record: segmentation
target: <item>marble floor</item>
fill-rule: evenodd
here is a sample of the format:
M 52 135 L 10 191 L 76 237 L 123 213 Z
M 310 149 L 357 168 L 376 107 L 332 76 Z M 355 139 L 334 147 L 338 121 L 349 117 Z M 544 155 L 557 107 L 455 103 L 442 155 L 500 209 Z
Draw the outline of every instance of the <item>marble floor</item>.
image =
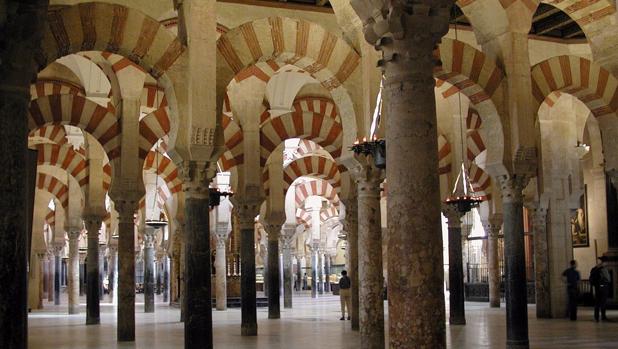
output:
M 281 320 L 268 320 L 266 308 L 258 308 L 259 337 L 240 337 L 240 310 L 213 311 L 213 319 L 215 347 L 240 349 L 251 348 L 313 348 L 333 348 L 350 349 L 359 347 L 359 334 L 350 330 L 350 321 L 340 321 L 338 297 L 326 296 L 316 299 L 302 295 L 294 298 L 294 310 L 282 309 Z M 78 315 L 66 316 L 66 305 L 55 306 L 49 303 L 45 303 L 45 309 L 31 312 L 29 318 L 29 348 L 79 349 L 92 348 L 139 348 L 158 349 L 183 347 L 183 325 L 178 322 L 179 310 L 158 302 L 155 314 L 143 314 L 143 305 L 138 297 L 136 320 L 136 343 L 116 343 L 115 307 L 107 302 L 101 302 L 101 325 L 85 326 L 85 313 Z M 565 319 L 553 320 L 538 320 L 533 317 L 534 306 L 529 307 L 531 348 L 618 348 L 618 322 L 606 323 L 594 323 L 591 309 L 580 309 L 580 319 L 576 323 Z M 447 326 L 448 346 L 456 349 L 479 348 L 505 348 L 505 309 L 489 309 L 485 303 L 466 303 L 468 325 L 464 326 Z M 618 320 L 618 311 L 612 311 L 607 315 Z

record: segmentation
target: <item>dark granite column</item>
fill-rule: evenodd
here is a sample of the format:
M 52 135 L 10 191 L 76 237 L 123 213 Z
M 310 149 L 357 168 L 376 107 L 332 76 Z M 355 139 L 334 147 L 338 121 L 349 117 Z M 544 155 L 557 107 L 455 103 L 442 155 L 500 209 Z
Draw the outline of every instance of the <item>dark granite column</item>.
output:
M 502 214 L 494 214 L 486 221 L 482 223 L 487 236 L 487 253 L 488 273 L 489 299 L 490 307 L 495 308 L 500 308 L 501 298 L 501 292 L 500 287 L 501 279 L 499 261 L 498 245 L 499 233 L 502 227 Z
M 70 230 L 68 234 L 69 238 L 69 257 L 68 272 L 69 276 L 68 285 L 68 314 L 79 314 L 79 243 L 80 232 L 78 228 Z
M 54 253 L 54 295 L 53 297 L 55 305 L 60 305 L 60 300 L 61 278 L 62 262 L 62 258 L 61 254 L 64 247 L 64 245 L 60 243 L 53 245 Z
M 268 272 L 268 279 L 264 281 L 268 282 L 268 319 L 280 319 L 280 286 L 279 245 L 279 241 L 281 229 L 281 224 L 270 224 L 267 226 L 268 240 L 268 266 L 267 264 Z
M 164 254 L 162 258 L 162 264 L 163 262 L 162 269 L 162 286 L 163 302 L 165 303 L 169 302 L 170 297 L 169 296 L 170 288 L 169 265 L 169 259 L 167 253 L 167 251 L 164 251 Z
M 154 284 L 155 286 L 154 273 L 155 264 L 154 255 L 155 231 L 153 227 L 146 226 L 144 230 L 144 302 L 144 309 L 145 313 L 151 313 L 155 312 L 154 295 Z
M 246 336 L 257 336 L 258 329 L 257 324 L 256 289 L 255 245 L 255 218 L 259 213 L 261 200 L 255 199 L 244 198 L 239 200 L 234 200 L 234 204 L 238 211 L 240 230 L 241 285 L 241 335 Z
M 356 331 L 360 330 L 359 309 L 359 282 L 358 265 L 359 261 L 358 252 L 358 205 L 356 193 L 356 187 L 355 183 L 352 189 L 350 187 L 351 197 L 343 201 L 345 206 L 345 227 L 347 234 L 347 246 L 349 250 L 349 268 L 348 273 L 351 280 L 351 328 Z
M 128 193 L 123 197 L 114 199 L 116 211 L 117 209 L 119 216 L 118 230 L 119 234 L 118 241 L 118 282 L 117 335 L 117 341 L 135 341 L 135 230 L 134 215 L 138 208 L 138 198 L 137 193 Z
M 281 240 L 283 260 L 283 284 L 284 304 L 284 308 L 292 308 L 293 282 L 292 253 L 291 255 L 292 249 L 293 239 L 295 231 L 295 226 L 286 224 L 282 228 Z
M 504 176 L 500 180 L 503 203 L 504 231 L 505 279 L 507 342 L 507 349 L 529 348 L 528 331 L 527 302 L 527 285 L 526 280 L 523 211 L 523 198 L 522 191 L 527 181 L 516 176 L 511 178 Z
M 359 295 L 359 313 L 361 341 L 361 349 L 377 349 L 384 348 L 385 333 L 384 328 L 384 302 L 382 293 L 383 287 L 382 244 L 380 197 L 380 184 L 383 179 L 384 172 L 374 166 L 372 156 L 357 156 L 360 166 L 350 171 L 357 182 L 358 212 L 358 273 Z
M 54 255 L 54 250 L 52 246 L 50 253 L 48 253 L 44 266 L 45 273 L 44 274 L 44 290 L 47 297 L 48 302 L 54 302 L 54 268 L 55 264 Z
M 536 312 L 537 318 L 552 318 L 551 305 L 550 281 L 549 260 L 549 255 L 547 231 L 546 221 L 547 213 L 547 208 L 541 207 L 538 202 L 534 202 L 528 210 L 531 214 L 534 240 L 534 260 L 535 282 Z
M 324 252 L 322 248 L 318 248 L 318 260 L 317 279 L 318 294 L 323 296 L 324 290 L 324 285 L 323 281 L 324 275 L 323 269 L 324 271 Z
M 466 325 L 465 314 L 465 309 L 464 282 L 462 248 L 461 219 L 464 214 L 454 206 L 445 204 L 443 207 L 443 212 L 448 222 L 448 243 L 449 265 L 449 323 L 452 325 Z
M 36 172 L 29 164 L 27 152 L 27 140 L 28 108 L 30 101 L 30 83 L 36 76 L 36 64 L 33 58 L 40 44 L 42 29 L 46 24 L 48 1 L 38 0 L 11 2 L 9 7 L 3 1 L 2 16 L 0 23 L 0 96 L 0 146 L 3 151 L 1 173 L 3 179 L 0 183 L 0 211 L 3 215 L 0 225 L 0 300 L 0 348 L 13 349 L 24 349 L 28 347 L 27 325 L 28 281 L 27 262 L 29 254 L 29 237 L 31 233 L 31 209 L 33 202 L 32 187 L 28 188 L 33 183 Z
M 355 0 L 351 2 L 364 25 L 365 39 L 383 53 L 383 58 L 377 63 L 384 71 L 384 98 L 388 100 L 386 104 L 386 146 L 388 194 L 388 256 L 389 340 L 391 348 L 426 348 L 441 349 L 446 347 L 446 337 L 443 280 L 443 250 L 440 215 L 440 190 L 438 174 L 437 130 L 433 52 L 442 37 L 448 30 L 450 8 L 453 1 L 444 0 L 424 1 L 379 1 Z
M 318 284 L 317 280 L 318 276 L 318 250 L 319 248 L 318 243 L 314 242 L 311 246 L 311 298 L 318 298 Z
M 331 292 L 330 279 L 331 256 L 327 252 L 324 256 L 325 260 L 324 268 L 325 272 L 325 282 L 324 284 L 325 292 L 329 293 Z
M 104 298 L 104 289 L 103 282 L 105 274 L 105 270 L 104 266 L 105 262 L 105 256 L 106 246 L 104 243 L 100 244 L 99 245 L 99 264 L 98 262 L 99 270 L 99 298 L 101 302 Z
M 88 245 L 87 252 L 86 265 L 87 273 L 86 277 L 87 281 L 87 287 L 86 291 L 87 297 L 86 325 L 99 324 L 100 322 L 100 309 L 99 260 L 99 232 L 103 217 L 98 215 L 93 214 L 84 217 L 84 220 L 87 231 L 87 239 Z
M 210 242 L 209 207 L 209 191 L 208 186 L 215 173 L 209 165 L 209 163 L 190 161 L 185 163 L 183 190 L 185 194 L 185 217 L 186 221 L 185 228 L 186 243 L 185 248 L 185 285 L 184 291 L 185 305 L 185 319 L 184 323 L 185 341 L 185 349 L 212 348 L 213 344 L 212 329 L 211 252 Z
M 605 263 L 606 267 L 613 276 L 612 285 L 613 289 L 609 292 L 614 295 L 609 301 L 610 305 L 616 305 L 618 302 L 618 192 L 616 189 L 618 186 L 618 170 L 612 170 L 606 173 L 606 201 L 607 225 L 608 251 L 602 254 L 608 259 Z

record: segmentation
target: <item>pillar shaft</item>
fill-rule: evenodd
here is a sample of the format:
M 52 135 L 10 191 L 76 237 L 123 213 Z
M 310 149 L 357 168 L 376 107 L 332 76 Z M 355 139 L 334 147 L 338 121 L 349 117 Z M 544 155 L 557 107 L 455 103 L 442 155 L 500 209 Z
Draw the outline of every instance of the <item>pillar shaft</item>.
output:
M 524 186 L 522 182 L 516 178 L 504 180 L 501 184 L 503 201 L 504 227 L 505 282 L 506 302 L 507 349 L 524 348 L 529 348 L 528 331 L 527 304 L 527 288 L 525 262 L 524 231 L 523 220 L 523 202 L 522 191 Z
M 361 349 L 375 349 L 384 348 L 384 303 L 382 294 L 383 286 L 381 217 L 380 202 L 380 185 L 382 178 L 382 171 L 372 166 L 373 158 L 360 159 L 364 166 L 357 177 L 358 203 L 358 274 L 359 294 L 359 312 L 361 343 Z
M 283 263 L 283 282 L 284 304 L 285 309 L 292 308 L 293 300 L 293 287 L 292 283 L 293 277 L 291 247 L 284 242 L 282 247 Z
M 79 281 L 80 283 L 79 274 L 79 241 L 80 231 L 69 231 L 69 249 L 68 272 L 69 275 L 68 280 L 68 314 L 79 314 Z
M 220 231 L 217 232 L 216 241 L 217 242 L 216 249 L 215 267 L 216 273 L 216 309 L 221 311 L 227 309 L 227 289 L 226 254 L 227 226 L 226 224 L 225 230 Z
M 119 231 L 118 246 L 118 291 L 117 326 L 117 341 L 135 341 L 135 236 L 134 213 L 137 209 L 138 203 L 132 200 L 128 201 L 115 200 L 115 206 L 119 214 L 118 233 Z
M 45 284 L 46 282 L 45 288 L 48 298 L 50 302 L 54 301 L 54 272 L 55 262 L 52 257 L 53 253 L 50 255 L 48 255 L 47 261 L 45 265 L 46 266 L 45 271 L 46 271 L 45 276 Z
M 459 212 L 457 208 L 447 204 L 443 211 L 448 221 L 448 243 L 449 265 L 449 323 L 452 325 L 463 325 L 466 323 L 465 316 L 465 310 L 464 281 L 462 248 L 461 219 L 463 213 Z
M 162 284 L 163 302 L 165 303 L 169 302 L 170 285 L 169 264 L 169 259 L 166 251 L 163 257 L 162 256 L 163 266 L 162 271 L 163 277 L 162 275 L 162 280 L 163 286 Z
M 550 285 L 549 254 L 548 245 L 548 239 L 546 225 L 546 220 L 547 210 L 536 203 L 531 209 L 534 239 L 534 260 L 535 282 L 536 310 L 536 314 L 537 318 L 552 318 Z
M 240 230 L 240 247 L 241 269 L 241 335 L 246 336 L 256 336 L 258 331 L 257 322 L 256 291 L 255 245 L 254 236 L 255 238 L 255 225 L 254 220 L 259 210 L 259 204 L 238 203 Z
M 280 281 L 279 258 L 279 236 L 278 229 L 280 232 L 281 226 L 276 224 L 275 226 L 269 227 L 268 236 L 268 266 L 267 264 L 268 272 L 268 290 L 269 288 L 268 299 L 269 312 L 268 319 L 280 319 L 280 286 L 279 281 Z
M 87 249 L 87 258 L 86 262 L 87 276 L 87 287 L 86 291 L 87 299 L 86 325 L 100 324 L 100 307 L 99 262 L 99 232 L 102 221 L 102 217 L 96 216 L 85 217 L 85 220 L 87 232 L 87 240 L 88 244 Z
M 318 296 L 318 270 L 317 272 L 318 266 L 318 246 L 314 246 L 312 247 L 311 256 L 311 275 L 312 279 L 311 284 L 311 294 L 312 298 L 317 298 Z
M 144 309 L 145 313 L 151 313 L 155 312 L 154 291 L 155 282 L 154 273 L 155 263 L 154 256 L 155 230 L 151 227 L 145 227 L 144 238 Z
M 325 292 L 329 293 L 331 292 L 330 279 L 331 255 L 327 254 L 323 257 L 325 258 L 325 263 L 324 267 L 325 273 Z
M 501 300 L 500 282 L 501 282 L 499 262 L 498 237 L 502 224 L 502 215 L 494 215 L 486 225 L 485 223 L 486 232 L 488 236 L 488 246 L 487 244 L 488 255 L 489 299 L 490 307 L 499 309 Z
M 62 263 L 62 259 L 61 254 L 63 246 L 54 246 L 54 266 L 55 264 L 54 273 L 54 295 L 53 297 L 55 305 L 60 305 L 60 299 L 61 279 Z
M 324 267 L 324 254 L 323 250 L 320 249 L 318 252 L 318 261 L 317 278 L 318 294 L 323 295 L 324 291 L 324 285 L 323 281 L 324 271 L 323 273 Z
M 358 248 L 358 206 L 357 197 L 353 195 L 353 197 L 345 201 L 346 212 L 345 221 L 346 231 L 347 229 L 349 268 L 348 273 L 351 280 L 351 326 L 352 330 L 360 330 L 359 315 L 359 282 L 358 269 L 359 265 Z

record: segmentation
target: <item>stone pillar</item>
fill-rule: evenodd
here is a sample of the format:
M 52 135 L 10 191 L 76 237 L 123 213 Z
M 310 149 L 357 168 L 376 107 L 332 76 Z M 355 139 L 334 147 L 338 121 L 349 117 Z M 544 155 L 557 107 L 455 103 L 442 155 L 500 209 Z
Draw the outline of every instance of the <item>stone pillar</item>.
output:
M 606 199 L 608 251 L 602 254 L 607 258 L 605 265 L 612 275 L 612 282 L 613 290 L 610 290 L 614 296 L 608 302 L 615 305 L 618 301 L 618 191 L 615 189 L 618 188 L 618 171 L 609 171 L 606 175 Z
M 60 298 L 61 280 L 62 260 L 62 256 L 61 254 L 64 247 L 63 242 L 54 243 L 53 249 L 54 251 L 54 295 L 53 297 L 55 305 L 60 305 Z
M 329 293 L 331 292 L 330 279 L 331 258 L 330 254 L 326 253 L 324 257 L 325 259 L 325 267 L 324 265 L 325 273 L 325 292 Z
M 98 282 L 99 286 L 99 298 L 101 302 L 104 298 L 104 288 L 103 284 L 105 273 L 104 265 L 105 263 L 105 259 L 106 245 L 102 243 L 103 244 L 99 244 L 99 259 L 98 268 L 99 272 L 98 276 L 99 280 Z
M 118 243 L 117 238 L 113 238 L 110 242 L 108 247 L 110 254 L 110 258 L 109 287 L 112 303 L 113 304 L 118 305 Z
M 527 304 L 527 287 L 525 263 L 524 229 L 523 222 L 523 198 L 522 191 L 528 181 L 518 176 L 507 177 L 500 177 L 501 192 L 503 201 L 504 233 L 505 276 L 507 343 L 507 349 L 524 348 L 529 348 L 528 331 Z
M 451 1 L 421 1 L 392 2 L 353 0 L 352 5 L 363 22 L 365 39 L 383 53 L 383 58 L 377 63 L 384 70 L 384 95 L 387 100 L 386 138 L 388 142 L 386 149 L 388 193 L 388 251 L 389 341 L 391 347 L 402 348 L 423 347 L 440 349 L 446 347 L 445 314 L 444 306 L 442 240 L 440 214 L 440 191 L 438 174 L 437 133 L 433 71 L 435 64 L 432 53 L 443 35 L 447 33 Z
M 292 251 L 292 245 L 294 241 L 295 226 L 292 224 L 285 224 L 283 227 L 281 237 L 281 241 L 283 260 L 283 283 L 284 305 L 284 309 L 292 308 L 293 290 L 293 284 Z
M 114 200 L 115 207 L 118 212 L 118 287 L 117 291 L 118 295 L 117 322 L 117 341 L 135 341 L 135 230 L 134 215 L 138 208 L 138 197 L 137 193 L 130 193 L 126 197 Z
M 216 310 L 222 311 L 227 309 L 227 288 L 226 281 L 227 283 L 226 260 L 226 243 L 228 236 L 228 223 L 224 221 L 224 224 L 217 224 L 216 239 L 216 256 L 215 260 L 216 280 Z
M 443 212 L 448 222 L 448 244 L 449 266 L 449 323 L 452 325 L 466 325 L 465 314 L 465 307 L 463 261 L 462 248 L 461 219 L 465 213 L 459 211 L 454 205 L 443 204 Z
M 47 295 L 47 299 L 50 303 L 54 301 L 54 286 L 55 288 L 54 279 L 54 270 L 55 264 L 53 247 L 48 254 L 46 259 L 45 268 L 44 278 L 45 284 L 45 292 Z
M 500 289 L 501 277 L 500 273 L 498 243 L 499 237 L 499 233 L 502 227 L 502 214 L 495 214 L 490 217 L 488 221 L 483 222 L 484 228 L 487 235 L 487 254 L 489 294 L 489 299 L 490 307 L 499 309 L 501 300 L 501 293 Z
M 318 260 L 317 279 L 318 294 L 323 296 L 324 290 L 324 282 L 323 284 L 324 276 L 324 252 L 322 248 L 318 248 Z
M 532 219 L 534 242 L 534 260 L 535 282 L 536 310 L 536 314 L 537 318 L 552 318 L 551 303 L 550 284 L 549 255 L 546 222 L 547 210 L 538 203 L 533 203 L 529 209 Z
M 184 298 L 185 316 L 184 320 L 185 344 L 185 349 L 212 348 L 213 343 L 212 328 L 212 302 L 211 269 L 210 227 L 209 220 L 209 192 L 208 185 L 215 174 L 210 162 L 185 161 L 183 171 L 184 177 L 183 190 L 185 194 L 185 215 L 186 219 L 185 230 L 186 241 L 185 248 L 185 277 Z
M 351 280 L 351 329 L 357 331 L 360 329 L 359 316 L 359 278 L 358 269 L 359 265 L 358 248 L 358 207 L 357 196 L 352 194 L 353 196 L 345 200 L 344 201 L 346 213 L 345 218 L 345 228 L 347 232 L 348 250 L 348 256 L 349 268 L 348 273 Z M 350 188 L 350 193 L 355 193 L 355 188 Z
M 155 262 L 154 258 L 155 228 L 146 226 L 144 230 L 144 302 L 144 309 L 145 313 L 155 313 L 154 291 L 155 281 L 154 274 Z
M 268 319 L 280 319 L 280 287 L 279 283 L 280 279 L 279 260 L 279 241 L 282 224 L 267 224 L 268 242 L 268 266 L 267 264 L 268 271 L 267 275 L 269 279 L 265 280 L 268 284 L 268 300 L 269 312 Z
M 255 245 L 255 218 L 259 212 L 261 200 L 254 199 L 252 200 L 247 199 L 235 202 L 235 206 L 238 210 L 240 230 L 241 285 L 241 335 L 246 336 L 256 336 L 258 331 L 257 322 L 256 291 Z
M 68 232 L 69 240 L 69 249 L 68 272 L 69 276 L 68 281 L 68 314 L 79 314 L 79 285 L 80 281 L 79 274 L 79 243 L 80 231 L 77 229 Z
M 384 348 L 384 304 L 382 292 L 383 288 L 382 243 L 380 197 L 380 184 L 383 179 L 383 171 L 375 167 L 373 157 L 360 155 L 356 158 L 362 165 L 351 171 L 357 183 L 358 213 L 358 273 L 359 295 L 359 312 L 361 343 L 361 349 L 373 349 Z
M 79 293 L 80 291 L 80 296 L 84 296 L 85 295 L 86 285 L 86 255 L 88 254 L 80 251 L 79 254 L 79 264 L 80 282 L 80 286 Z
M 162 284 L 163 302 L 167 304 L 170 300 L 170 294 L 169 296 L 170 290 L 170 268 L 169 264 L 170 264 L 169 258 L 166 250 L 163 251 L 162 261 L 163 265 L 162 272 L 162 280 L 163 286 Z
M 90 215 L 83 218 L 87 231 L 87 240 L 88 244 L 86 264 L 87 272 L 87 287 L 86 291 L 87 295 L 87 304 L 86 323 L 87 325 L 98 324 L 100 323 L 100 308 L 99 261 L 99 232 L 102 222 L 102 217 L 98 215 Z
M 318 253 L 319 247 L 317 242 L 313 242 L 311 246 L 311 276 L 312 280 L 311 281 L 311 298 L 318 298 L 318 284 L 317 280 L 318 276 Z

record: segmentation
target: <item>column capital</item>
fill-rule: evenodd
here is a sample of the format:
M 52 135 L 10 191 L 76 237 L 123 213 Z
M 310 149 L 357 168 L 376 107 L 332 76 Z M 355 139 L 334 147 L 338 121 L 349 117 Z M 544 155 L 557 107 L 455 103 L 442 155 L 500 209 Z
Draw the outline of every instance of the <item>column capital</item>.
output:
M 64 248 L 64 241 L 55 241 L 52 245 L 53 252 L 54 256 L 59 257 L 60 257 L 62 252 Z
M 547 211 L 548 211 L 547 207 L 536 201 L 529 203 L 525 206 L 529 210 L 532 222 L 533 227 L 533 231 L 536 233 L 539 229 L 545 229 L 546 225 Z
M 261 205 L 263 200 L 257 197 L 237 197 L 235 196 L 231 198 L 233 205 L 237 209 L 240 227 L 242 229 L 252 229 L 255 224 L 255 217 L 259 214 Z
M 461 219 L 465 214 L 458 210 L 456 206 L 443 203 L 442 206 L 442 211 L 447 220 L 448 228 L 456 228 L 461 229 Z
M 189 161 L 183 161 L 181 167 L 181 171 L 183 182 L 183 191 L 185 194 L 186 199 L 208 199 L 209 195 L 209 185 L 211 181 L 216 175 L 216 168 L 217 170 L 216 162 L 191 160 Z
M 80 229 L 69 229 L 69 231 L 67 233 L 69 240 L 73 240 L 81 238 L 80 237 L 81 233 Z
M 93 239 L 95 234 L 98 240 L 99 233 L 103 220 L 104 216 L 97 214 L 87 214 L 83 216 L 83 218 L 88 237 Z
M 371 155 L 357 154 L 355 157 L 358 164 L 350 169 L 350 173 L 357 185 L 358 193 L 359 197 L 363 196 L 380 197 L 380 185 L 383 181 L 385 177 L 385 171 L 376 167 L 375 166 L 373 158 Z
M 502 223 L 503 219 L 502 214 L 498 213 L 496 214 L 492 214 L 488 219 L 482 220 L 483 227 L 488 237 L 493 238 L 497 238 L 502 228 Z

